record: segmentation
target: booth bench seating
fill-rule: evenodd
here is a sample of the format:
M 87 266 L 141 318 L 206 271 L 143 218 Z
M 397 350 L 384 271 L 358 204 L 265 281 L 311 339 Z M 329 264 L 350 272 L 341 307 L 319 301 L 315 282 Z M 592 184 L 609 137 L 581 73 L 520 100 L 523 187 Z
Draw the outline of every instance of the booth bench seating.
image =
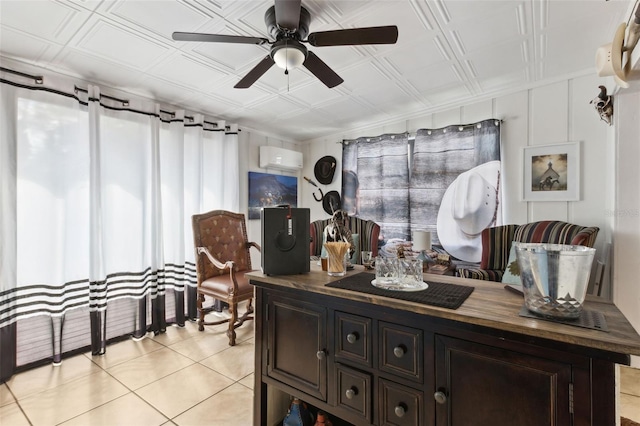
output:
M 559 221 L 539 221 L 521 225 L 506 225 L 485 229 L 482 233 L 482 256 L 480 265 L 478 269 L 459 267 L 456 274 L 462 277 L 500 282 L 508 265 L 512 242 L 566 244 L 593 247 L 599 231 L 599 227 L 586 227 Z
M 358 234 L 358 238 L 359 242 L 356 248 L 357 252 L 364 251 L 372 251 L 374 258 L 378 253 L 378 241 L 380 233 L 380 226 L 376 223 L 372 221 L 353 216 L 349 216 L 348 221 L 348 227 L 352 234 Z M 323 241 L 323 232 L 325 228 L 330 222 L 331 219 L 313 221 L 310 224 L 310 256 L 320 256 L 322 251 Z M 361 263 L 358 256 L 357 255 L 358 263 Z

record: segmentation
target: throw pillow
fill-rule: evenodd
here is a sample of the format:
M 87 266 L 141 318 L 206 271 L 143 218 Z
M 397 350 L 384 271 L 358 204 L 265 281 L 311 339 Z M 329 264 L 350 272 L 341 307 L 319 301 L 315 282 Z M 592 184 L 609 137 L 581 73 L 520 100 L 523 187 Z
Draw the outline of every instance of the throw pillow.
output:
M 506 269 L 505 270 L 502 279 L 502 283 L 509 284 L 522 285 L 520 277 L 520 274 L 516 256 L 515 248 L 513 244 L 512 245 L 510 251 Z
M 355 250 L 350 259 L 350 263 L 354 265 L 359 264 L 360 256 L 360 241 L 359 234 L 355 233 L 357 234 L 352 234 L 353 244 L 354 244 Z

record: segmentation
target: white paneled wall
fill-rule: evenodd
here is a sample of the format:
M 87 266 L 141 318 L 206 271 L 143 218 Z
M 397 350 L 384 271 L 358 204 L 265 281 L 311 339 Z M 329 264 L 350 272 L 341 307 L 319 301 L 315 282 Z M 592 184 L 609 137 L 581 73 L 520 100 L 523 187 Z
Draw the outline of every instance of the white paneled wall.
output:
M 615 109 L 619 115 L 616 119 L 617 139 L 617 150 L 615 184 L 615 208 L 607 212 L 608 216 L 614 223 L 613 252 L 615 252 L 613 274 L 614 289 L 613 300 L 616 305 L 626 316 L 636 329 L 640 331 L 640 285 L 638 285 L 638 258 L 640 252 L 640 90 L 633 93 L 623 93 L 616 98 Z M 640 358 L 633 359 L 633 366 L 640 368 Z

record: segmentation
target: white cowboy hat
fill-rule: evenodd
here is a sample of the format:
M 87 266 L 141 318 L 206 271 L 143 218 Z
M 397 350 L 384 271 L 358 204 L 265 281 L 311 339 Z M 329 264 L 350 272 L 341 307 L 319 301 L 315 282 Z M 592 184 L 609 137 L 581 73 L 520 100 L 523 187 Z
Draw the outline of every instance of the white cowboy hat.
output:
M 500 202 L 498 189 L 500 170 L 500 161 L 490 161 L 460 174 L 447 189 L 442 199 L 437 218 L 437 232 L 440 243 L 449 254 L 461 260 L 471 262 L 480 262 L 482 253 L 481 234 L 484 229 L 501 222 Z
M 613 76 L 615 81 L 620 87 L 627 88 L 630 86 L 626 81 L 626 75 L 629 67 L 623 68 L 622 62 L 623 54 L 623 45 L 625 36 L 626 24 L 622 22 L 616 31 L 613 42 L 599 47 L 596 52 L 596 70 L 599 77 Z

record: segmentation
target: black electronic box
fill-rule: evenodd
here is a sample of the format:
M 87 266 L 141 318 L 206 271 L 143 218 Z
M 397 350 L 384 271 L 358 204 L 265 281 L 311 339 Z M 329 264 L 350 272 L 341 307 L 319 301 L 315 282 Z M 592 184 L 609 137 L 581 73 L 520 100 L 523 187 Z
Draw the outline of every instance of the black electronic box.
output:
M 289 275 L 310 272 L 310 210 L 306 208 L 294 208 L 287 206 L 269 207 L 261 208 L 261 265 L 263 273 L 269 275 Z

